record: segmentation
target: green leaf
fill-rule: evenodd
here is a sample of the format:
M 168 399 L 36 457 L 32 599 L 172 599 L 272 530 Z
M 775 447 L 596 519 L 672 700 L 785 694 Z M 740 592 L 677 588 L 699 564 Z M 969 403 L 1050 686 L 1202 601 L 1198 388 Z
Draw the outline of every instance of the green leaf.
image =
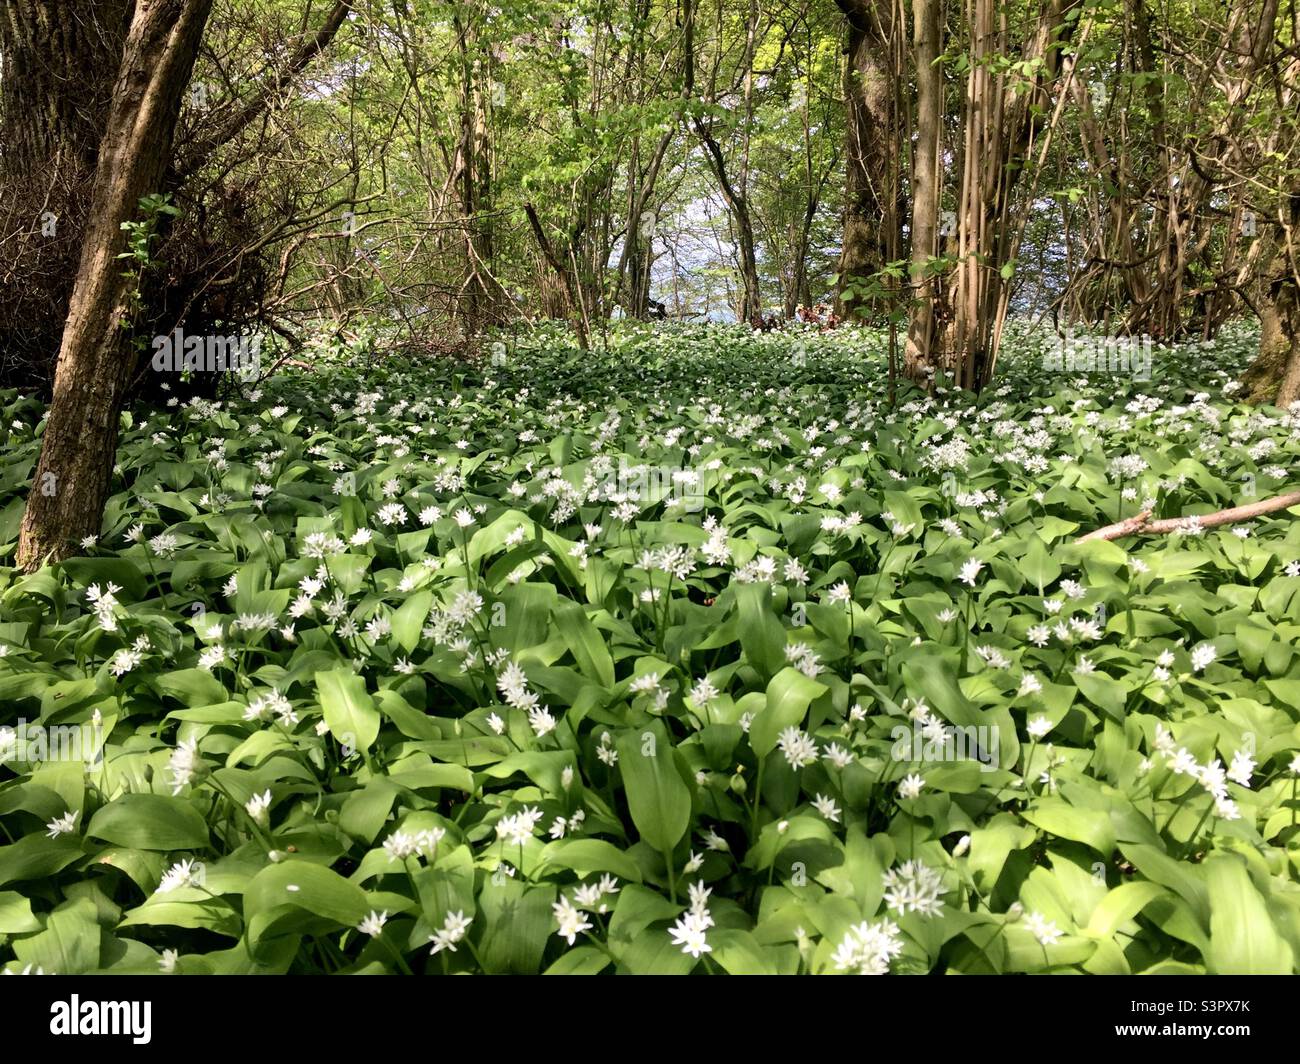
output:
M 771 596 L 767 583 L 752 583 L 736 586 L 735 590 L 738 613 L 738 632 L 742 648 L 748 661 L 765 676 L 772 676 L 783 667 L 786 641 L 785 629 L 770 608 Z
M 42 925 L 32 912 L 30 900 L 17 892 L 9 891 L 0 891 L 0 934 L 23 934 L 40 930 Z
M 432 592 L 425 590 L 414 592 L 394 613 L 391 621 L 393 638 L 401 647 L 409 653 L 418 645 L 423 627 L 428 618 L 433 599 Z
M 1035 534 L 1031 534 L 1029 548 L 1019 561 L 1019 567 L 1024 574 L 1040 591 L 1054 582 L 1061 574 L 1061 567 L 1051 556 L 1042 540 Z
M 157 851 L 198 850 L 208 846 L 208 829 L 203 817 L 188 800 L 156 794 L 126 794 L 99 809 L 90 820 L 86 830 L 87 835 L 127 848 Z
M 640 883 L 642 876 L 639 867 L 627 853 L 607 841 L 593 838 L 570 838 L 559 840 L 548 845 L 543 852 L 542 860 L 544 864 L 573 870 L 581 878 L 596 872 L 610 873 L 624 880 Z
M 485 972 L 492 974 L 538 974 L 548 938 L 556 930 L 552 909 L 556 894 L 554 886 L 530 886 L 508 878 L 499 886 L 489 879 L 479 898 L 479 907 L 486 924 L 478 948 Z
M 1077 809 L 1059 798 L 1045 797 L 1037 800 L 1031 808 L 1025 810 L 1022 815 L 1026 821 L 1053 835 L 1087 845 L 1105 857 L 1109 857 L 1115 847 L 1115 835 L 1109 817 L 1092 810 Z
M 34 936 L 17 940 L 13 944 L 14 953 L 23 965 L 35 965 L 52 974 L 74 975 L 92 972 L 100 967 L 101 938 L 96 906 L 90 899 L 83 899 L 59 908 L 50 914 L 44 931 Z
M 1210 973 L 1230 975 L 1289 975 L 1293 973 L 1294 959 L 1291 947 L 1278 933 L 1264 899 L 1253 884 L 1242 859 L 1234 855 L 1216 853 L 1208 857 L 1204 863 L 1210 907 L 1210 937 L 1207 963 Z
M 569 600 L 563 600 L 551 611 L 557 629 L 572 653 L 580 671 L 607 689 L 613 687 L 615 682 L 614 664 L 604 639 L 588 617 L 582 604 Z
M 786 728 L 802 724 L 813 701 L 829 690 L 826 686 L 809 678 L 795 668 L 787 667 L 775 675 L 767 687 L 765 708 L 754 717 L 749 730 L 749 743 L 757 757 L 762 759 L 776 747 L 780 733 Z
M 616 741 L 622 775 L 632 819 L 643 841 L 660 853 L 671 852 L 685 833 L 689 823 L 691 810 L 691 795 L 675 762 L 676 753 L 660 720 L 653 720 L 642 728 L 621 733 Z
M 324 717 L 332 735 L 341 742 L 363 751 L 369 750 L 378 736 L 381 718 L 366 687 L 364 678 L 348 668 L 316 672 L 315 681 Z
M 316 925 L 340 927 L 357 927 L 371 909 L 364 890 L 328 868 L 300 860 L 269 865 L 256 875 L 249 884 L 243 899 L 243 911 L 251 939 L 255 942 L 270 930 L 286 931 Z

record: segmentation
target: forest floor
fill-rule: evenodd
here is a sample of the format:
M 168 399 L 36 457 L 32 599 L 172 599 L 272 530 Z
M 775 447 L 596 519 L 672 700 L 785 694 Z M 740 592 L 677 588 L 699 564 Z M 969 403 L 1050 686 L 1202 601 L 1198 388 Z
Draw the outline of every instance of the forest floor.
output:
M 1258 341 L 1246 330 L 1096 373 L 1061 368 L 1050 331 L 1013 328 L 996 382 L 982 397 L 904 392 L 889 406 L 882 335 L 864 331 L 753 334 L 731 327 L 620 328 L 588 354 L 543 329 L 500 342 L 482 363 L 398 363 L 344 350 L 232 400 L 135 411 L 122 437 L 102 535 L 72 560 L 28 576 L 0 567 L 0 968 L 53 971 L 918 972 L 1287 972 L 1300 958 L 1300 524 L 1282 510 L 1244 524 L 1076 543 L 1078 536 L 1139 512 L 1181 519 L 1295 490 L 1300 415 L 1237 403 L 1233 383 Z M 39 444 L 40 403 L 0 394 L 0 558 L 8 564 Z

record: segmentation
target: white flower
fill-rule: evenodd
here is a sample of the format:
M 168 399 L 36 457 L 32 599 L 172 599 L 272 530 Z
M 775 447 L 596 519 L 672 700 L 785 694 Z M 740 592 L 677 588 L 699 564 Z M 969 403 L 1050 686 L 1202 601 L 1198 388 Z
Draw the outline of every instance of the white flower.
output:
M 271 791 L 267 789 L 263 794 L 254 794 L 245 804 L 245 808 L 249 816 L 256 822 L 260 824 L 265 824 L 268 818 L 268 812 L 272 799 Z
M 1055 945 L 1062 938 L 1062 933 L 1056 926 L 1054 922 L 1048 921 L 1040 912 L 1032 912 L 1025 917 L 1026 926 L 1042 946 Z
M 616 748 L 612 745 L 612 741 L 608 732 L 603 732 L 598 746 L 596 752 L 598 758 L 606 765 L 612 767 L 618 760 L 618 754 Z
M 49 838 L 55 838 L 63 834 L 69 834 L 75 830 L 75 824 L 80 811 L 68 811 L 62 817 L 56 818 L 46 824 Z
M 158 961 L 159 967 L 162 972 L 167 974 L 171 974 L 175 972 L 179 956 L 178 950 L 174 949 L 164 949 L 162 955 Z
M 1226 821 L 1234 821 L 1242 818 L 1237 803 L 1230 798 L 1220 795 L 1215 795 L 1215 811 L 1217 816 Z
M 900 781 L 898 787 L 898 797 L 905 799 L 914 799 L 918 797 L 924 785 L 924 781 L 919 774 L 909 774 Z
M 604 874 L 598 882 L 579 886 L 575 889 L 574 900 L 579 908 L 591 910 L 601 913 L 607 912 L 608 906 L 604 899 L 606 895 L 611 896 L 619 892 L 616 878 L 608 874 Z
M 372 937 L 381 934 L 388 917 L 387 911 L 377 912 L 372 910 L 359 925 L 358 930 L 362 933 Z
M 1226 774 L 1228 778 L 1244 787 L 1249 787 L 1252 774 L 1256 766 L 1256 760 L 1246 750 L 1239 750 L 1234 755 Z
M 170 533 L 161 533 L 149 540 L 149 545 L 155 554 L 164 558 L 170 558 L 177 552 L 178 544 L 175 536 Z
M 178 795 L 184 787 L 190 783 L 201 760 L 197 753 L 197 740 L 191 739 L 179 743 L 169 758 L 168 768 L 172 778 L 174 796 Z
M 816 762 L 818 755 L 815 742 L 797 727 L 791 726 L 782 731 L 778 740 L 778 746 L 791 768 L 798 769 Z
M 891 869 L 884 874 L 885 899 L 887 906 L 901 915 L 911 911 L 929 917 L 938 916 L 942 910 L 942 896 L 945 892 L 940 874 L 919 861 L 911 860 L 896 869 Z
M 528 711 L 528 718 L 530 726 L 538 738 L 542 738 L 556 727 L 557 721 L 545 706 L 533 706 Z
M 683 953 L 698 959 L 702 953 L 712 952 L 712 946 L 706 941 L 706 932 L 712 921 L 706 910 L 703 915 L 693 909 L 686 913 L 669 929 L 672 943 L 680 946 Z
M 890 961 L 902 952 L 903 944 L 899 928 L 891 921 L 886 919 L 874 924 L 864 922 L 851 927 L 831 958 L 839 970 L 854 970 L 863 975 L 887 975 Z
M 978 559 L 970 558 L 967 562 L 963 564 L 959 572 L 959 577 L 961 581 L 972 587 L 974 586 L 976 578 L 984 566 Z
M 1086 588 L 1078 582 L 1068 579 L 1064 579 L 1060 582 L 1062 590 L 1070 600 L 1078 600 L 1086 596 Z
M 819 794 L 814 798 L 813 805 L 821 815 L 831 822 L 838 823 L 840 818 L 841 812 L 837 807 L 833 798 Z
M 513 845 L 521 846 L 531 838 L 538 822 L 543 815 L 539 809 L 535 807 L 524 809 L 514 814 L 504 817 L 497 822 L 496 829 L 498 836 Z
M 1027 673 L 1022 676 L 1019 687 L 1018 694 L 1022 696 L 1041 692 L 1042 688 L 1042 684 L 1034 674 Z
M 117 651 L 110 663 L 109 669 L 114 675 L 119 677 L 130 671 L 140 664 L 143 659 L 143 654 L 137 650 L 125 648 Z
M 1052 730 L 1053 725 L 1045 716 L 1039 715 L 1027 723 L 1027 730 L 1032 739 L 1040 740 Z
M 559 928 L 558 934 L 565 938 L 569 945 L 573 945 L 578 934 L 590 929 L 593 925 L 586 917 L 583 911 L 574 906 L 570 900 L 561 894 L 559 900 L 553 904 L 553 911 Z
M 1192 650 L 1191 661 L 1193 672 L 1200 672 L 1215 660 L 1218 652 L 1212 643 L 1203 643 Z
M 472 921 L 466 918 L 462 910 L 453 913 L 449 913 L 446 917 L 442 928 L 429 937 L 429 941 L 434 943 L 429 955 L 434 955 L 445 949 L 456 952 L 456 944 L 464 938 Z
M 187 887 L 198 881 L 199 870 L 191 859 L 186 859 L 172 865 L 163 875 L 155 893 L 167 893 L 178 888 Z
M 1010 662 L 997 648 L 989 646 L 977 646 L 976 653 L 989 667 L 1000 670 L 1009 668 Z

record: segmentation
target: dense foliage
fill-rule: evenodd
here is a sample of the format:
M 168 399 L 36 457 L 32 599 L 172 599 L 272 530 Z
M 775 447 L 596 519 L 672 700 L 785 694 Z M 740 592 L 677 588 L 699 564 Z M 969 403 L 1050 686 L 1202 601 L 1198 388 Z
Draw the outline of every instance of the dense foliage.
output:
M 1300 956 L 1300 526 L 1283 512 L 1246 525 L 1075 546 L 1076 536 L 1142 508 L 1184 517 L 1275 491 L 1300 455 L 1300 415 L 1236 403 L 1232 381 L 1256 344 L 1244 331 L 1157 355 L 1151 381 L 1043 372 L 1049 333 L 1016 327 L 996 385 L 981 396 L 903 391 L 887 404 L 883 337 L 869 331 L 763 334 L 726 327 L 623 329 L 582 353 L 553 331 L 502 337 L 478 364 L 381 362 L 364 343 L 319 342 L 314 372 L 296 369 L 247 394 L 127 414 L 102 535 L 79 556 L 30 575 L 0 570 L 0 965 L 49 971 L 924 972 L 1287 972 Z M 39 403 L 0 394 L 0 558 L 10 559 L 43 425 Z

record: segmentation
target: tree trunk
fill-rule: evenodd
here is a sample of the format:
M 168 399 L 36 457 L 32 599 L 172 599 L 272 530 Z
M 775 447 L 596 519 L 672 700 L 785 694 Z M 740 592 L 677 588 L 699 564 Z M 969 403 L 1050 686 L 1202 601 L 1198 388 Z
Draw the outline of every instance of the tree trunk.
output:
M 911 218 L 911 282 L 914 288 L 904 360 L 904 373 L 911 380 L 922 383 L 933 371 L 932 353 L 935 346 L 935 311 L 936 283 L 932 260 L 938 253 L 938 232 L 941 188 L 939 162 L 942 103 L 942 74 L 937 62 L 940 50 L 939 0 L 913 0 L 914 56 L 917 86 L 916 141 L 914 152 L 912 211 Z
M 55 371 L 54 390 L 35 478 L 23 519 L 16 564 L 29 571 L 75 552 L 78 539 L 99 533 L 116 447 L 120 406 L 137 357 L 128 340 L 134 283 L 117 259 L 127 246 L 123 223 L 133 220 L 141 197 L 158 189 L 170 156 L 180 106 L 213 0 L 138 0 L 127 36 L 99 150 L 81 256 Z
M 1286 248 L 1279 248 L 1267 267 L 1272 279 L 1257 300 L 1261 325 L 1259 352 L 1243 374 L 1241 381 L 1245 389 L 1244 399 L 1254 403 L 1270 402 L 1284 409 L 1300 398 L 1300 299 L 1297 294 L 1296 280 Z M 1300 203 L 1293 200 L 1291 204 L 1295 220 L 1300 221 Z
M 962 180 L 957 217 L 957 264 L 953 281 L 953 319 L 950 328 L 948 355 L 959 387 L 979 392 L 991 379 L 1006 311 L 1012 255 L 1018 239 L 1014 230 L 1014 193 L 1024 169 L 1029 148 L 1053 111 L 1051 89 L 1062 71 L 1062 44 L 1069 39 L 1076 22 L 1071 16 L 1082 0 L 1046 0 L 1021 49 L 1025 63 L 1036 68 L 1032 80 L 1022 83 L 996 70 L 996 59 L 1011 52 L 1006 15 L 995 0 L 965 0 L 965 12 L 971 39 L 971 65 L 966 87 Z
M 535 208 L 532 203 L 525 203 L 524 209 L 539 248 L 551 269 L 564 286 L 569 314 L 581 350 L 589 349 L 589 326 L 584 304 L 580 295 L 578 283 L 570 267 L 562 258 L 547 235 Z
M 0 14 L 0 188 L 0 355 L 0 380 L 47 388 L 53 360 L 65 319 L 79 255 L 89 189 L 94 175 L 100 137 L 122 51 L 127 21 L 128 0 L 8 0 Z
M 1258 353 L 1242 375 L 1241 382 L 1244 387 L 1244 398 L 1251 403 L 1271 402 L 1277 394 L 1279 383 L 1286 372 L 1292 345 L 1284 324 L 1285 308 L 1279 306 L 1279 302 L 1287 302 L 1288 290 L 1275 291 L 1271 288 L 1256 300 L 1260 315 L 1261 331 Z
M 891 185 L 889 170 L 894 163 L 890 151 L 891 142 L 893 71 L 890 59 L 890 39 L 894 31 L 892 0 L 835 0 L 847 19 L 848 30 L 845 84 L 846 116 L 846 176 L 842 250 L 839 263 L 838 312 L 843 318 L 852 314 L 854 301 L 843 298 L 843 289 L 854 278 L 865 278 L 877 273 L 887 261 L 888 236 L 884 228 Z

